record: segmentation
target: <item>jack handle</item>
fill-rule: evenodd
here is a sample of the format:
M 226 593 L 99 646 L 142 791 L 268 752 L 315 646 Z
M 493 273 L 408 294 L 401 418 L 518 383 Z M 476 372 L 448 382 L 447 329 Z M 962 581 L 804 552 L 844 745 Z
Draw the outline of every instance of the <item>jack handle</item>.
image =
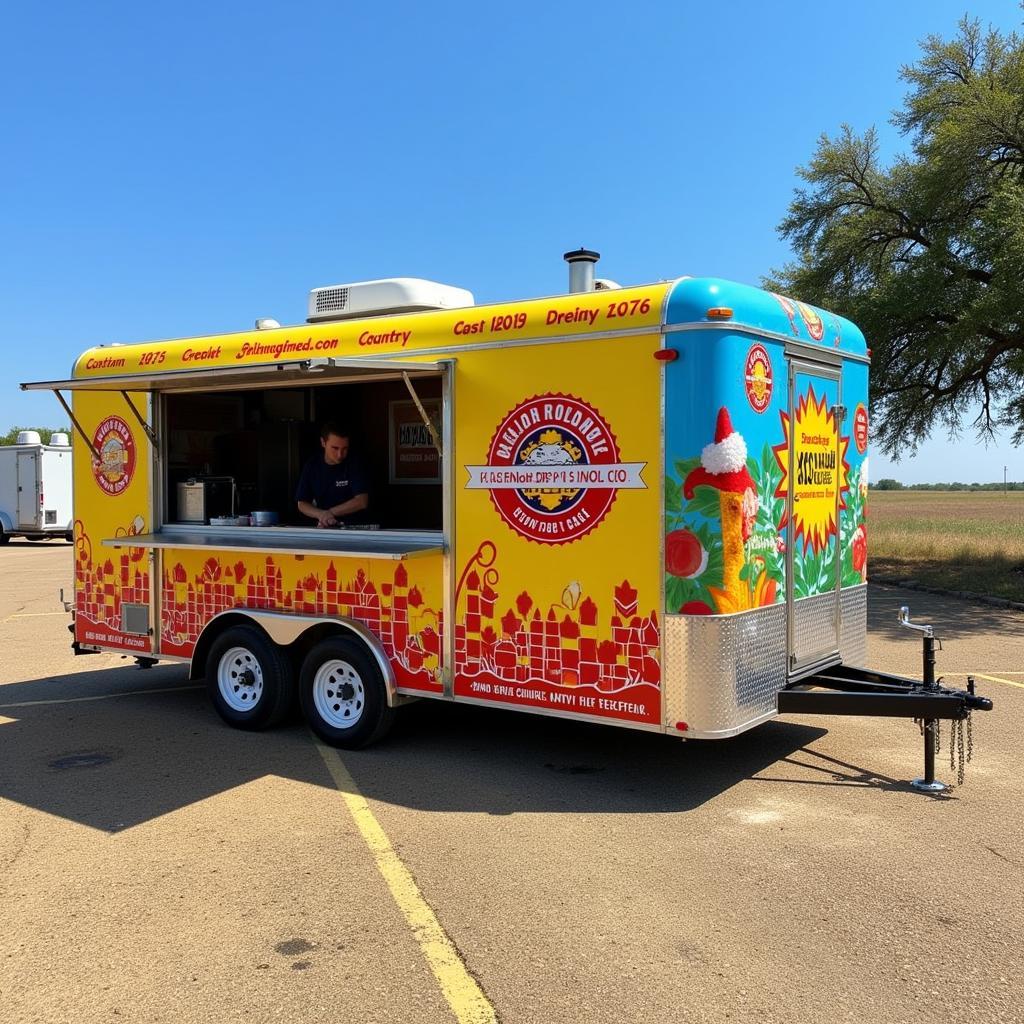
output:
M 910 622 L 910 610 L 908 606 L 900 606 L 898 614 L 898 620 L 900 624 L 909 629 L 920 632 L 926 637 L 931 638 L 935 637 L 933 627 L 929 624 L 918 624 Z

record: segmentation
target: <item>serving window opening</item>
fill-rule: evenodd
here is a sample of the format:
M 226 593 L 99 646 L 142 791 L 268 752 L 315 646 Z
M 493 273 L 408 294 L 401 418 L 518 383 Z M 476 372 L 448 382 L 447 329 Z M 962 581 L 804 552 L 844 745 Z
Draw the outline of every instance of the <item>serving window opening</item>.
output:
M 403 378 L 333 381 L 313 384 L 192 391 L 167 391 L 160 396 L 163 473 L 163 523 L 203 525 L 223 517 L 270 513 L 278 525 L 316 528 L 316 522 L 298 511 L 295 495 L 300 474 L 310 458 L 322 459 L 321 426 L 333 422 L 350 435 L 349 458 L 359 465 L 368 487 L 368 506 L 352 528 L 442 532 L 444 500 L 441 454 L 435 441 L 441 439 L 443 383 L 440 373 L 412 378 L 415 400 Z M 425 412 L 433 430 L 423 420 Z

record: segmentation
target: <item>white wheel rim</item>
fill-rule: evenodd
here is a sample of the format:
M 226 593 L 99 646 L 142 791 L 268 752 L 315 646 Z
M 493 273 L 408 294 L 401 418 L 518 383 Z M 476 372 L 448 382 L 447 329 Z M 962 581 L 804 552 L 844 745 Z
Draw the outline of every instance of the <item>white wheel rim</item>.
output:
M 356 725 L 361 718 L 365 707 L 365 688 L 360 675 L 349 662 L 337 658 L 325 662 L 317 669 L 312 686 L 314 704 L 319 717 L 328 725 L 337 729 L 348 729 Z
M 217 666 L 217 681 L 220 694 L 227 705 L 235 712 L 247 712 L 254 709 L 262 696 L 264 683 L 261 665 L 252 652 L 245 647 L 233 647 L 223 654 Z

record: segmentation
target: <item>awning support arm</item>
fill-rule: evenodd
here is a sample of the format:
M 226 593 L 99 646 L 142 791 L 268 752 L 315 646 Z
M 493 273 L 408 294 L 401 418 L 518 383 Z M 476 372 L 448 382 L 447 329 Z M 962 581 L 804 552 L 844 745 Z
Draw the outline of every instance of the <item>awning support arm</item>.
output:
M 436 430 L 427 413 L 415 389 L 408 372 L 402 370 L 402 377 L 412 399 L 417 408 L 425 426 L 429 432 L 432 442 L 438 453 L 439 457 L 443 457 L 441 441 Z
M 146 420 L 139 412 L 126 391 L 121 391 L 120 393 L 147 435 L 154 448 L 157 447 L 157 438 L 156 434 Z
M 97 462 L 102 462 L 102 457 L 92 441 L 88 436 L 73 413 L 70 407 L 59 390 L 54 389 L 53 393 L 63 407 L 70 419 L 75 429 L 90 451 Z

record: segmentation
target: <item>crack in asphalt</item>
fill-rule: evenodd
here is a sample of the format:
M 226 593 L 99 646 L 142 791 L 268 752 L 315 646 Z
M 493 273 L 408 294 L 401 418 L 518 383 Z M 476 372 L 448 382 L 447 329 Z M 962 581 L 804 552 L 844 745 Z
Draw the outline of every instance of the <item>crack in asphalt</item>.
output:
M 15 864 L 25 851 L 29 839 L 31 835 L 31 827 L 28 823 L 19 822 L 23 832 L 20 843 L 17 843 L 12 853 L 4 857 L 0 858 L 0 867 L 5 872 Z
M 1013 866 L 1020 866 L 1016 861 L 1009 857 L 1008 857 L 1001 853 L 992 846 L 984 845 L 984 849 L 991 853 L 998 858 Z

